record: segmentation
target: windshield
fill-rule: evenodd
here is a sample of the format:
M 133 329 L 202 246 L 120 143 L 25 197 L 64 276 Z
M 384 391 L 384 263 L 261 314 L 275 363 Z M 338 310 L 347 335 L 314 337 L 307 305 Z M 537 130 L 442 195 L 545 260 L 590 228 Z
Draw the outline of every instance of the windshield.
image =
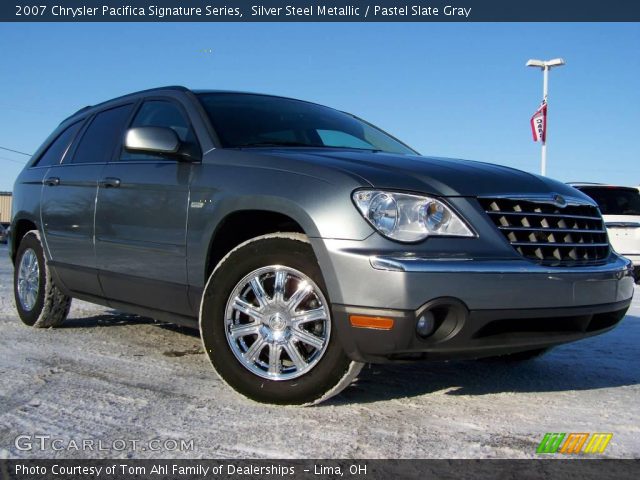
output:
M 579 189 L 596 201 L 602 214 L 607 215 L 640 215 L 640 192 L 632 188 L 608 187 L 582 187 Z
M 401 154 L 417 154 L 412 149 L 375 127 L 351 115 L 326 107 L 302 101 L 264 95 L 229 93 L 199 93 L 198 97 L 208 114 L 223 147 L 232 148 L 271 146 L 300 147 L 330 147 L 379 151 Z

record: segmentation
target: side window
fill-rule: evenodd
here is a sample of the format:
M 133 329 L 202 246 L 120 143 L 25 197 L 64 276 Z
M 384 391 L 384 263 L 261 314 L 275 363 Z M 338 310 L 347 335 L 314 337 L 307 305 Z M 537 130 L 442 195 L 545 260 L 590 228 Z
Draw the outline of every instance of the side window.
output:
M 128 104 L 101 112 L 96 115 L 82 137 L 73 157 L 72 163 L 101 163 L 108 162 L 111 158 L 114 149 L 122 137 L 123 132 L 133 107 L 133 104 Z
M 50 145 L 34 166 L 49 166 L 59 164 L 66 153 L 73 139 L 74 138 L 83 122 L 79 121 L 66 128 Z
M 151 100 L 144 103 L 138 111 L 132 123 L 129 128 L 152 126 L 155 127 L 166 127 L 174 130 L 185 148 L 193 150 L 198 150 L 196 138 L 189 121 L 180 110 L 178 106 L 168 101 L 156 100 Z M 146 153 L 128 151 L 123 148 L 120 159 L 123 161 L 158 160 L 165 160 L 166 158 L 161 155 L 157 155 Z

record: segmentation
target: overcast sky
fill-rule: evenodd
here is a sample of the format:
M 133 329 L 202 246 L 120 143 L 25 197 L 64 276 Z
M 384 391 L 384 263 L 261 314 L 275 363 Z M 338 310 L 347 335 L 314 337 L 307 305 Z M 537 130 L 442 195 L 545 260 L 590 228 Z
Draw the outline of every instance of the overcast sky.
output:
M 314 101 L 357 114 L 404 140 L 423 154 L 483 160 L 539 173 L 540 145 L 532 142 L 529 120 L 542 98 L 542 73 L 524 66 L 527 58 L 565 57 L 567 65 L 551 72 L 550 85 L 548 151 L 548 175 L 564 181 L 590 181 L 639 185 L 640 173 L 640 24 L 285 24 L 129 24 L 0 24 L 0 146 L 28 153 L 33 152 L 61 120 L 81 107 L 137 90 L 174 83 L 196 88 L 216 88 L 272 93 Z M 0 149 L 0 190 L 10 190 L 26 157 Z

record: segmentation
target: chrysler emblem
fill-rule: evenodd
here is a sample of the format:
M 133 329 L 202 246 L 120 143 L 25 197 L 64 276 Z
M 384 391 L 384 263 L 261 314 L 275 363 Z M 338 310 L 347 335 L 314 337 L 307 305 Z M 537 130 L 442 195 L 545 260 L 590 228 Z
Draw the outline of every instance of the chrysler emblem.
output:
M 565 198 L 562 195 L 558 194 L 553 194 L 552 198 L 554 205 L 558 207 L 563 208 L 567 206 L 567 202 Z

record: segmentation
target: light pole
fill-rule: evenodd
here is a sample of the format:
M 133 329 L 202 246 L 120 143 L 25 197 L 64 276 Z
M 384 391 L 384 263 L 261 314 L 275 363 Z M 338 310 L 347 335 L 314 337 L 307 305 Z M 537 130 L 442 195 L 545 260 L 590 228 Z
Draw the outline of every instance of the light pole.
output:
M 560 58 L 550 60 L 546 61 L 534 59 L 527 60 L 526 66 L 531 67 L 536 67 L 542 69 L 543 73 L 543 104 L 548 106 L 548 76 L 551 68 L 565 65 L 564 59 Z M 541 162 L 541 174 L 546 176 L 546 127 L 543 138 L 541 139 L 542 143 Z

